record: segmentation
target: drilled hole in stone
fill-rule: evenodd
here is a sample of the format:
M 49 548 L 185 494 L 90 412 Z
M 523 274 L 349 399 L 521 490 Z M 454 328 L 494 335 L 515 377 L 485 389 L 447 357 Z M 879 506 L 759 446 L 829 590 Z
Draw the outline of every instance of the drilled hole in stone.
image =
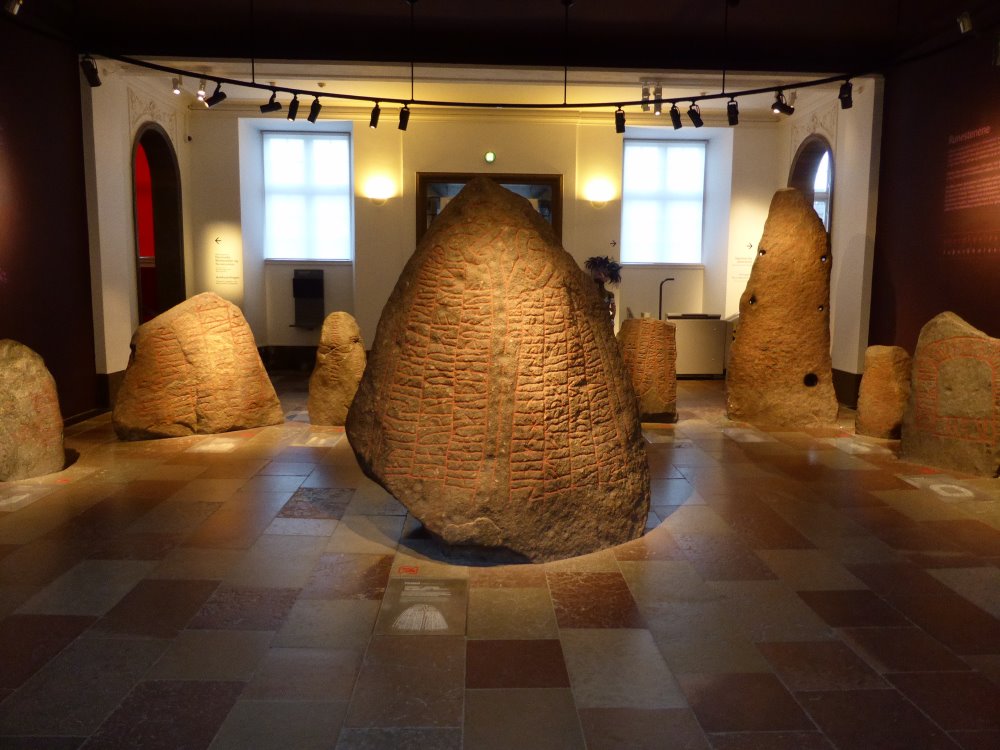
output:
M 818 376 L 814 373 L 809 373 L 804 376 L 803 382 L 806 387 L 813 387 L 817 385 L 819 381 Z
M 828 258 L 828 256 L 826 255 L 822 255 L 820 259 L 823 263 L 827 262 Z
M 821 312 L 825 310 L 824 305 L 819 305 L 817 310 Z
M 767 252 L 766 249 L 762 248 L 759 249 L 759 254 L 760 256 L 764 256 L 766 253 Z
M 752 295 L 749 300 L 749 304 L 752 305 L 756 304 L 757 299 L 756 299 L 755 295 Z

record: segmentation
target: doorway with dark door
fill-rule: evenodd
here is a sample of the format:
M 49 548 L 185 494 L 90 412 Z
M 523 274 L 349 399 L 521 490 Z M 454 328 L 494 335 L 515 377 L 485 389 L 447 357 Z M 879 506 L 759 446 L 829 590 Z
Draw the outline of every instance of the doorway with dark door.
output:
M 186 299 L 184 268 L 181 196 L 179 171 L 175 152 L 168 136 L 159 125 L 149 123 L 140 128 L 133 147 L 133 194 L 136 247 L 137 295 L 140 324 L 145 322 Z

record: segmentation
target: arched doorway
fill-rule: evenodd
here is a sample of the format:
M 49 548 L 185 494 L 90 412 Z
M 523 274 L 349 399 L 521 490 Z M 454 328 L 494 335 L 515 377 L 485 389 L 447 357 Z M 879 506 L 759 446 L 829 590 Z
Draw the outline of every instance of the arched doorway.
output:
M 831 145 L 823 136 L 813 134 L 806 138 L 800 146 L 794 158 L 787 185 L 800 190 L 812 204 L 829 232 L 831 227 L 833 180 L 833 157 Z
M 184 300 L 186 296 L 184 273 L 180 180 L 176 157 L 168 136 L 159 125 L 149 123 L 140 128 L 133 147 L 133 194 L 137 273 L 137 294 L 140 324 Z

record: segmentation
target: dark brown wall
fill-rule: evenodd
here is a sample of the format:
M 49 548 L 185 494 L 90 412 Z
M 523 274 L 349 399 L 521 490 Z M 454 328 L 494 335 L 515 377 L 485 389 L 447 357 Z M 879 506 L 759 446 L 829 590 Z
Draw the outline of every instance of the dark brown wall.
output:
M 992 65 L 990 43 L 992 35 L 984 34 L 944 53 L 891 71 L 886 78 L 883 136 L 869 344 L 898 344 L 913 352 L 921 327 L 937 314 L 948 309 L 991 336 L 1000 337 L 1000 191 L 995 205 L 945 211 L 946 185 L 949 172 L 956 174 L 954 163 L 949 169 L 948 156 L 966 144 L 986 148 L 991 138 L 1000 143 L 1000 68 Z M 1000 180 L 1000 163 L 995 174 Z
M 98 407 L 85 198 L 79 70 L 75 52 L 68 45 L 31 34 L 0 17 L 0 338 L 15 339 L 40 353 L 56 380 L 63 417 L 72 417 Z

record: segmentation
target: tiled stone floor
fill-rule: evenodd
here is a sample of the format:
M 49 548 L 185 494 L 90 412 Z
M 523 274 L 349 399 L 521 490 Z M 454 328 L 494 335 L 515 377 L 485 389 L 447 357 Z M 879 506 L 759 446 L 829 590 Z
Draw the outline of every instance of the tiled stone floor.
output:
M 429 749 L 655 748 L 905 750 L 1000 748 L 1000 480 L 977 479 L 900 462 L 894 443 L 855 438 L 847 411 L 829 429 L 769 432 L 724 419 L 722 382 L 681 381 L 677 426 L 647 426 L 654 507 L 646 537 L 614 549 L 545 565 L 489 567 L 449 563 L 399 504 L 361 474 L 341 430 L 307 424 L 302 378 L 277 379 L 289 419 L 284 425 L 216 436 L 129 443 L 115 441 L 107 414 L 68 429 L 67 445 L 79 458 L 61 474 L 0 486 L 0 748 Z

